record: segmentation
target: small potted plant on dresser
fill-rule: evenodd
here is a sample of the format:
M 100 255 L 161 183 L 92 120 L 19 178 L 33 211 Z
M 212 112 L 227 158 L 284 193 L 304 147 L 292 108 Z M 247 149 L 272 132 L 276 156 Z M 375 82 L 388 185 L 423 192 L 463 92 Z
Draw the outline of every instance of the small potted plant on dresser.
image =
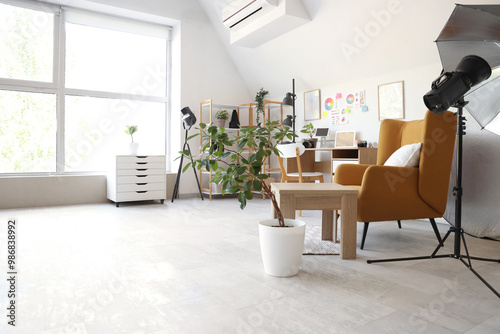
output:
M 294 135 L 289 127 L 282 127 L 277 121 L 268 123 L 261 127 L 246 127 L 240 129 L 240 134 L 232 139 L 224 130 L 212 125 L 200 123 L 202 142 L 200 158 L 193 161 L 194 166 L 199 169 L 203 168 L 213 171 L 211 182 L 222 186 L 222 194 L 236 194 L 242 210 L 246 207 L 247 201 L 253 199 L 253 192 L 261 192 L 270 198 L 277 219 L 266 220 L 259 222 L 259 233 L 262 257 L 265 271 L 269 275 L 281 277 L 287 277 L 295 275 L 299 272 L 303 249 L 305 233 L 305 222 L 284 218 L 274 194 L 268 181 L 268 175 L 263 173 L 265 161 L 271 154 L 279 154 L 277 146 L 285 139 L 292 139 Z M 191 164 L 190 162 L 184 167 L 184 171 L 188 169 Z M 189 155 L 189 151 L 184 151 L 183 155 Z
M 129 151 L 130 155 L 138 155 L 139 143 L 134 143 L 133 134 L 137 132 L 138 128 L 137 125 L 127 125 L 126 124 L 125 133 L 131 136 L 131 143 L 129 143 Z
M 225 124 L 228 118 L 229 118 L 229 114 L 227 110 L 219 109 L 216 113 L 214 123 L 215 126 L 220 127 L 225 127 Z

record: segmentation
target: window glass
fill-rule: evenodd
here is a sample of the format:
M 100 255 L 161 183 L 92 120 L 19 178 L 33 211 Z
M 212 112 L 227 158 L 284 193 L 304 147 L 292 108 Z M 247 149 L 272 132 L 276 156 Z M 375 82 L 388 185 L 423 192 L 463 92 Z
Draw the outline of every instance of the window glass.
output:
M 124 132 L 126 125 L 138 125 L 138 130 L 133 136 L 134 142 L 139 143 L 139 155 L 165 155 L 165 104 L 161 103 L 73 96 L 66 96 L 66 141 L 65 145 L 66 161 L 66 171 L 107 171 L 109 163 L 116 154 L 129 154 L 128 145 L 131 141 L 131 137 Z
M 38 81 L 52 82 L 53 75 L 54 23 L 54 14 L 41 11 L 37 11 L 3 4 L 0 4 L 0 78 L 19 79 Z
M 31 172 L 56 172 L 56 99 L 54 94 L 47 94 L 7 91 L 0 91 L 0 173 Z
M 74 24 L 66 23 L 66 58 L 66 87 L 73 88 L 147 96 L 166 96 L 166 73 L 167 43 L 165 39 Z

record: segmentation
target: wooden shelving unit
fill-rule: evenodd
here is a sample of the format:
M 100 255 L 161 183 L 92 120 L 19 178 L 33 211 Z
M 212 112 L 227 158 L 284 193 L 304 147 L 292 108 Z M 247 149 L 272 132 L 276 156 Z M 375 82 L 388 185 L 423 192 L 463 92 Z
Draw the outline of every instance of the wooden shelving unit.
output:
M 250 126 L 256 126 L 256 103 L 250 103 L 238 105 L 224 104 L 214 103 L 212 99 L 208 99 L 200 102 L 200 113 L 199 121 L 207 124 L 213 121 L 214 116 L 219 108 L 228 110 L 228 111 L 231 116 L 232 110 L 237 110 L 239 121 L 242 128 Z M 283 118 L 283 107 L 281 102 L 264 100 L 264 110 L 262 122 L 264 123 L 269 119 L 279 121 L 281 125 Z M 209 182 L 212 176 L 212 171 L 200 170 L 199 176 L 202 192 L 208 194 L 211 200 L 213 195 L 221 195 L 221 187 Z M 267 163 L 264 167 L 264 172 L 271 176 L 271 173 L 275 173 L 280 171 L 280 168 L 271 167 L 277 165 L 277 159 L 272 157 L 267 158 Z M 239 130 L 235 129 L 226 128 L 226 132 L 230 133 L 234 132 L 236 136 L 239 135 Z M 202 139 L 200 135 L 200 154 L 201 150 Z M 248 153 L 251 154 L 250 150 Z

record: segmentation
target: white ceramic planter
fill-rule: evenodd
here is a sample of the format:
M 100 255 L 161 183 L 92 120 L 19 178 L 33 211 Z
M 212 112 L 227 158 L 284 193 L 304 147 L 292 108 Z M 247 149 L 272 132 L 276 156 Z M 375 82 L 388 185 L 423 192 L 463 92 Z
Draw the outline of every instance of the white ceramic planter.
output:
M 305 232 L 305 222 L 291 219 L 285 219 L 286 225 L 292 227 L 278 227 L 278 219 L 271 219 L 259 222 L 259 233 L 261 250 L 265 271 L 268 275 L 282 277 L 294 276 L 299 272 L 304 244 Z
M 132 155 L 137 155 L 138 153 L 139 147 L 139 143 L 129 143 L 129 154 Z

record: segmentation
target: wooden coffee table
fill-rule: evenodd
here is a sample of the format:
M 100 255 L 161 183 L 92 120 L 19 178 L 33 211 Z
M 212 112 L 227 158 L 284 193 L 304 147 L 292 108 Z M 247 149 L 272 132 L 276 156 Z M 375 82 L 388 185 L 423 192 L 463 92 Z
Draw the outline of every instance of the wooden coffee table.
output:
M 295 219 L 295 210 L 322 210 L 322 240 L 334 240 L 333 235 L 333 222 L 335 210 L 341 210 L 342 214 L 341 218 L 340 259 L 356 259 L 357 213 L 357 190 L 352 188 L 333 183 L 271 183 L 271 189 L 275 195 L 284 217 L 285 218 Z M 272 215 L 275 217 L 274 209 L 272 207 Z

